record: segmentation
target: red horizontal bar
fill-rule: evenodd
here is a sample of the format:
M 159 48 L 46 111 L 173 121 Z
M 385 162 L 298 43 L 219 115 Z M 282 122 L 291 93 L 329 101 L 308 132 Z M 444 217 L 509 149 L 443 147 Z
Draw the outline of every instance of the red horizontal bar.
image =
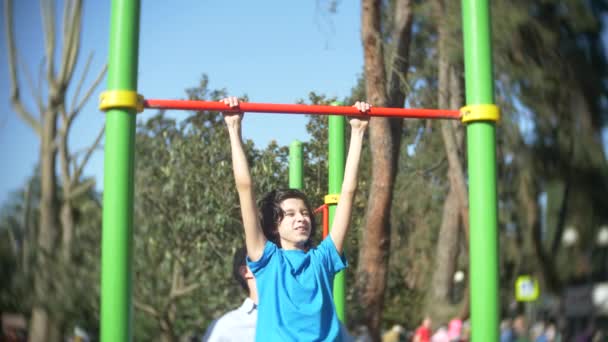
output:
M 242 102 L 239 106 L 240 111 L 245 112 L 278 113 L 282 113 L 320 115 L 361 115 L 360 111 L 354 107 L 348 106 L 311 105 L 297 104 L 282 104 L 260 103 Z M 369 116 L 411 118 L 461 119 L 459 110 L 421 109 L 387 108 L 383 107 L 372 107 L 368 113 Z M 224 103 L 220 102 L 181 100 L 172 100 L 146 99 L 144 102 L 144 108 L 156 109 L 201 110 L 227 111 L 228 107 Z

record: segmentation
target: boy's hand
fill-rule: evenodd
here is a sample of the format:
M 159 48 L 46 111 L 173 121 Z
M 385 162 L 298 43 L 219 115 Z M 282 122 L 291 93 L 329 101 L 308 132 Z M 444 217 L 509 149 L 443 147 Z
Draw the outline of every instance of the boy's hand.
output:
M 369 117 L 370 116 L 366 115 L 372 106 L 368 103 L 360 101 L 358 101 L 352 106 L 357 108 L 363 115 L 351 117 L 350 120 L 350 124 L 353 129 L 365 129 L 367 126 L 369 121 Z
M 228 106 L 232 110 L 230 111 L 222 112 L 225 121 L 228 126 L 232 126 L 241 122 L 243 115 L 243 113 L 239 111 L 239 101 L 237 97 L 232 96 L 219 100 Z

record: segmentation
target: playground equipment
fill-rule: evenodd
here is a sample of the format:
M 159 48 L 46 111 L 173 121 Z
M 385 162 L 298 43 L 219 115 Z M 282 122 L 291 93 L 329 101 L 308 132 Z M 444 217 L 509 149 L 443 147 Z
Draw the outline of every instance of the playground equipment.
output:
M 345 159 L 345 116 L 331 115 L 328 120 L 328 137 L 329 141 L 328 148 L 328 188 L 329 194 L 325 196 L 323 205 L 315 211 L 315 213 L 322 212 L 322 237 L 325 238 L 329 233 L 329 227 L 332 225 L 344 175 Z M 303 163 L 302 156 L 303 152 L 301 143 L 294 141 L 290 147 L 289 172 L 289 179 L 290 187 L 294 188 L 301 189 L 303 182 Z M 341 271 L 334 276 L 333 293 L 334 301 L 337 315 L 341 322 L 346 322 L 345 297 L 345 276 L 344 271 Z M 341 103 L 336 102 L 327 108 L 333 112 L 339 108 L 352 111 L 355 108 L 349 107 L 338 107 Z M 354 114 L 359 114 L 357 109 Z
M 174 108 L 194 110 L 225 110 L 225 105 L 218 102 L 147 100 L 137 94 L 137 82 L 140 0 L 112 0 L 107 90 L 102 97 L 101 108 L 106 111 L 106 137 L 105 141 L 102 252 L 101 337 L 102 342 L 131 341 L 131 277 L 133 205 L 134 151 L 136 122 L 135 113 L 146 108 Z M 467 106 L 458 111 L 448 110 L 420 110 L 385 108 L 372 108 L 369 115 L 408 118 L 460 119 L 467 124 L 467 142 L 470 219 L 470 282 L 472 342 L 498 341 L 498 275 L 495 126 L 499 118 L 498 108 L 494 105 L 488 0 L 462 0 L 462 11 L 464 39 L 466 94 Z M 315 106 L 242 103 L 239 108 L 243 111 L 255 112 L 357 115 L 358 111 L 350 107 Z M 339 170 L 343 170 L 343 163 L 334 165 L 336 173 L 330 168 L 329 195 L 339 193 L 342 180 Z M 335 297 L 343 298 L 343 288 L 334 292 Z M 329 120 L 344 120 L 343 116 L 332 115 Z M 341 130 L 337 127 L 335 134 L 344 134 L 343 124 Z M 340 319 L 345 317 L 338 311 Z

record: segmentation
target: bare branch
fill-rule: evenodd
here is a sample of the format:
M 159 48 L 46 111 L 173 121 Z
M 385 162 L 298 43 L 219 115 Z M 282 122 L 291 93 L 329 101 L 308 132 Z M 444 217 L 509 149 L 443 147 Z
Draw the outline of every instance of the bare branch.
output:
M 64 43 L 65 45 L 66 39 L 67 35 L 68 37 L 69 31 L 69 23 L 68 25 L 70 18 L 70 9 L 71 9 L 73 5 L 72 6 L 73 1 L 71 0 L 65 0 L 64 3 L 62 19 L 63 27 L 62 35 Z
M 74 92 L 71 103 L 73 107 L 68 111 L 73 112 L 74 112 L 74 105 L 79 97 L 82 86 L 87 75 L 93 58 L 93 52 L 91 52 L 88 57 L 84 68 L 81 76 L 74 91 Z
M 156 318 L 160 318 L 160 315 L 156 309 L 149 305 L 140 302 L 136 299 L 134 297 L 133 302 L 136 308 Z
M 186 296 L 202 286 L 202 283 L 194 283 L 187 286 L 183 287 L 182 287 L 172 292 L 170 296 L 170 300 L 174 300 L 180 297 Z
M 10 97 L 12 106 L 17 113 L 27 124 L 31 126 L 38 136 L 42 137 L 41 125 L 39 121 L 35 119 L 33 115 L 28 111 L 26 109 L 20 99 L 20 96 L 17 77 L 17 66 L 15 62 L 16 58 L 16 50 L 13 27 L 13 19 L 12 0 L 5 0 L 5 28 L 8 53 L 8 65 L 11 78 L 11 86 Z
M 84 148 L 81 148 L 75 152 L 71 153 L 73 159 L 84 154 L 88 151 L 90 147 L 88 146 Z M 103 145 L 101 144 L 96 147 L 96 150 L 103 150 Z M 74 169 L 75 168 L 79 165 L 73 165 Z
M 80 45 L 81 22 L 82 10 L 82 0 L 76 0 L 65 3 L 64 12 L 64 29 L 63 40 L 64 42 L 59 80 L 62 90 L 65 90 L 65 88 L 70 81 L 75 67 Z
M 41 8 L 41 14 L 43 21 L 44 27 L 45 52 L 47 64 L 47 79 L 49 86 L 54 89 L 56 86 L 54 67 L 55 37 L 55 17 L 51 2 L 46 0 L 40 0 Z
M 79 184 L 75 187 L 71 189 L 68 199 L 69 200 L 76 198 L 86 192 L 93 188 L 96 182 L 95 179 L 91 178 L 92 179 L 87 179 L 86 181 Z M 73 178 L 72 181 L 74 181 Z
M 71 66 L 69 69 L 69 74 L 67 75 L 66 82 L 70 81 L 74 72 L 78 57 L 80 49 L 81 24 L 82 14 L 81 6 L 82 2 L 78 0 L 79 9 L 77 10 L 76 17 L 75 21 L 77 21 L 73 28 L 73 47 L 70 51 L 70 53 L 68 61 Z
M 65 106 L 61 106 L 60 111 L 61 115 L 63 119 L 63 124 L 60 130 L 59 130 L 57 139 L 59 140 L 58 148 L 59 152 L 60 161 L 61 177 L 64 188 L 66 198 L 70 198 L 71 189 L 70 174 L 69 170 L 70 158 L 68 150 L 68 134 L 70 125 L 71 125 L 68 119 L 66 111 Z
M 197 279 L 201 277 L 203 273 L 204 273 L 208 272 L 211 268 L 211 265 L 207 264 L 205 265 L 197 268 L 190 274 L 190 278 L 193 279 Z
M 77 158 L 78 153 L 75 153 L 70 156 L 72 156 L 71 161 L 70 170 L 71 168 L 71 173 L 74 175 L 78 167 Z
M 30 74 L 26 64 L 25 65 L 24 59 L 21 59 L 20 62 L 27 84 L 30 90 L 31 94 L 35 101 L 37 105 L 39 111 L 41 114 L 44 110 L 44 106 L 41 92 L 40 91 L 41 88 L 35 88 L 33 79 Z
M 43 56 L 39 64 L 38 69 L 38 74 L 37 81 L 38 79 L 37 89 L 38 89 L 42 92 L 43 87 L 44 75 L 44 69 L 46 60 L 47 59 Z M 41 113 L 45 112 L 43 110 L 39 112 Z
M 394 26 L 392 34 L 392 40 L 396 45 L 389 66 L 389 74 L 388 97 L 389 105 L 393 107 L 401 107 L 404 105 L 405 95 L 404 86 L 406 83 L 405 78 L 409 65 L 409 51 L 411 31 L 413 19 L 411 0 L 399 0 L 395 2 L 394 15 Z
M 70 116 L 72 115 L 68 115 L 67 110 L 64 103 L 64 105 L 61 105 L 58 111 L 59 111 L 63 122 L 62 129 L 63 130 L 64 130 L 66 135 L 68 134 L 71 123 Z
M 67 58 L 69 51 L 71 48 L 71 43 L 69 39 L 70 35 L 71 24 L 70 17 L 71 10 L 73 6 L 73 0 L 66 0 L 63 5 L 63 9 L 62 22 L 63 23 L 62 30 L 62 39 L 63 43 L 61 55 L 61 62 L 59 72 L 59 84 L 68 84 L 64 82 L 64 76 Z
M 180 274 L 182 269 L 180 264 L 179 263 L 177 255 L 173 261 L 173 271 L 171 285 L 170 294 L 170 298 L 173 298 L 173 293 L 177 291 L 181 286 L 181 276 Z
M 85 155 L 81 163 L 74 172 L 73 179 L 77 181 L 80 177 L 84 168 L 88 162 L 93 152 L 95 151 L 101 140 L 104 135 L 105 130 L 105 126 L 103 126 L 100 130 L 95 140 L 91 146 L 86 150 Z
M 74 108 L 71 114 L 69 115 L 73 116 L 77 115 L 84 105 L 89 99 L 93 93 L 94 91 L 99 85 L 103 79 L 107 71 L 107 65 L 106 63 L 91 86 L 80 101 Z

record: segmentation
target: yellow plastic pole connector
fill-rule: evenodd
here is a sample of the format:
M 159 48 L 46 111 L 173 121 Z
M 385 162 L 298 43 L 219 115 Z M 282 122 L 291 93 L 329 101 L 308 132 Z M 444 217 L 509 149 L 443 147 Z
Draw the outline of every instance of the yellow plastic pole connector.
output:
M 338 194 L 329 194 L 324 197 L 324 203 L 327 204 L 337 204 L 339 200 L 340 195 Z
M 463 107 L 460 109 L 461 117 L 461 122 L 466 123 L 476 121 L 492 121 L 496 122 L 500 120 L 500 108 L 493 104 L 477 104 Z
M 135 91 L 129 90 L 109 90 L 104 92 L 100 96 L 100 101 L 99 106 L 100 110 L 105 111 L 112 109 L 132 109 L 139 113 L 144 110 L 144 97 Z

